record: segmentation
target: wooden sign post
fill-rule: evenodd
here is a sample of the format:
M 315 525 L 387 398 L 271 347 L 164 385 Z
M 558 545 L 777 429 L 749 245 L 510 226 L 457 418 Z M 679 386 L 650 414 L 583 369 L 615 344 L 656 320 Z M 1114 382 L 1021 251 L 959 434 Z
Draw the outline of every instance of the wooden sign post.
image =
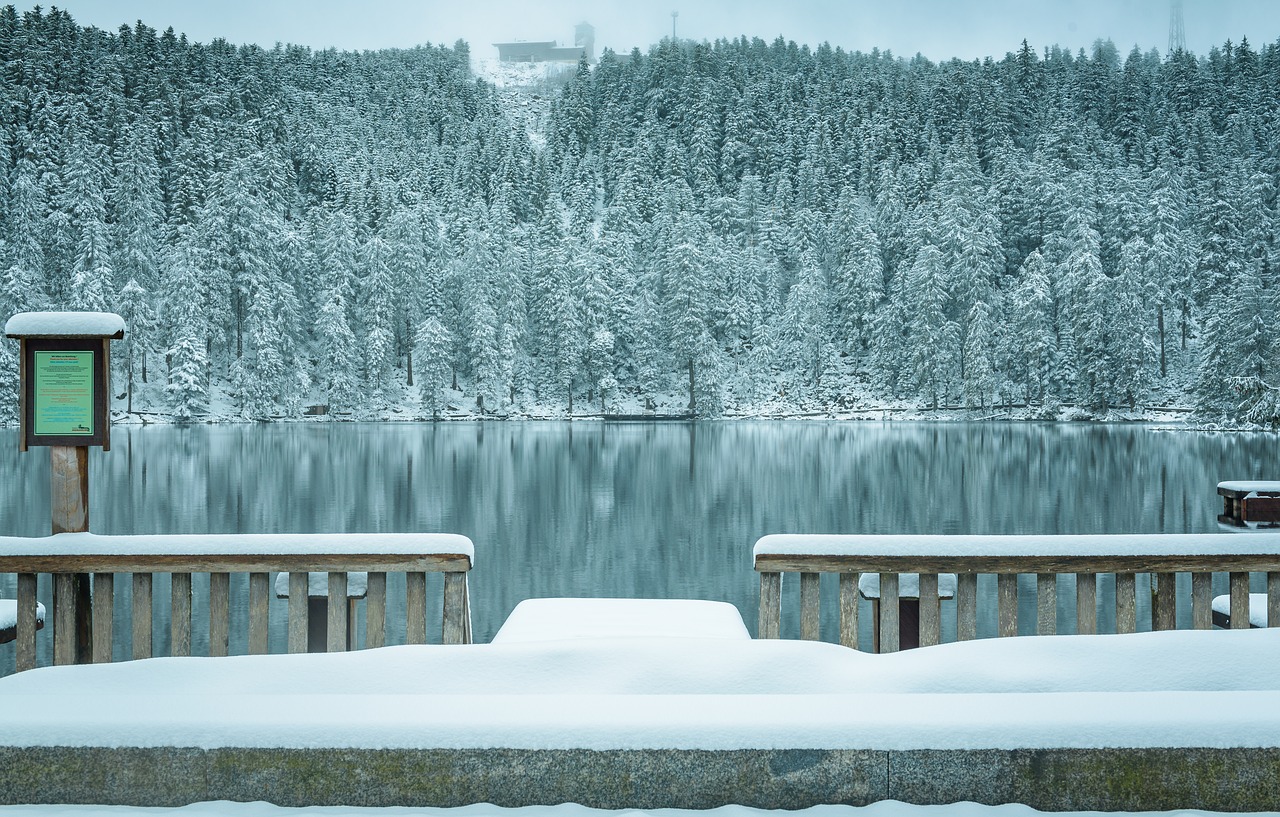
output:
M 32 446 L 50 447 L 51 483 L 51 533 L 89 531 L 88 446 L 110 447 L 110 340 L 124 338 L 124 321 L 113 313 L 35 312 L 15 314 L 5 325 L 5 336 L 20 340 L 19 386 L 20 450 L 25 452 Z M 75 628 L 74 654 L 54 654 L 55 664 L 87 663 L 92 660 L 91 584 L 89 574 L 55 574 L 54 628 Z

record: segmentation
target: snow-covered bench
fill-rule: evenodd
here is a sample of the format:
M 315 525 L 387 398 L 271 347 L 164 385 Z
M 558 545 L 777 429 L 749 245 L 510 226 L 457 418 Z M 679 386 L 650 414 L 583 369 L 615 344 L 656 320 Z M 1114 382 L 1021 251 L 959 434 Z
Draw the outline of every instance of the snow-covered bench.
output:
M 5 643 L 15 640 L 16 636 L 18 616 L 17 611 L 17 601 L 13 599 L 0 599 L 0 643 Z M 45 621 L 45 609 L 43 604 L 36 603 L 36 629 L 42 629 Z
M 1247 481 L 1226 481 L 1218 483 L 1217 492 L 1224 500 L 1224 513 L 1218 517 L 1219 522 L 1235 527 L 1252 528 L 1263 528 L 1280 527 L 1280 481 L 1268 481 L 1251 480 Z

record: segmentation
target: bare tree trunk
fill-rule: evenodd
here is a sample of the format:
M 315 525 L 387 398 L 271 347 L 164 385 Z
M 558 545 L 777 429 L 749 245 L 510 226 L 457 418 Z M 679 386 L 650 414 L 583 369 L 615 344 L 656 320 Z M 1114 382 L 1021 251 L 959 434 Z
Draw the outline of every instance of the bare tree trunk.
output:
M 1167 377 L 1166 352 L 1165 329 L 1164 310 L 1161 303 L 1157 308 L 1157 314 L 1158 330 L 1160 346 L 1160 373 L 1162 378 Z
M 414 386 L 413 367 L 413 350 L 412 345 L 413 339 L 411 322 L 406 317 L 406 328 L 405 343 L 407 363 L 407 380 L 406 384 L 409 388 Z
M 691 357 L 688 362 L 688 388 L 689 392 L 688 405 L 688 410 L 691 414 L 696 413 L 695 386 L 695 364 Z

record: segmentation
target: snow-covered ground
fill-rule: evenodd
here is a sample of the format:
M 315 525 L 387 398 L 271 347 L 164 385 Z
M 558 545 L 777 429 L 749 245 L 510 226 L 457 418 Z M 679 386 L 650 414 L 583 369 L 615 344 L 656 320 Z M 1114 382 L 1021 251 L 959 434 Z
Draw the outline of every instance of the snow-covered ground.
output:
M 794 811 L 774 811 L 736 806 L 728 806 L 707 810 L 660 809 L 648 810 L 601 810 L 570 804 L 509 808 L 483 804 L 454 808 L 386 808 L 330 807 L 286 808 L 262 802 L 240 803 L 221 801 L 195 804 L 178 808 L 149 808 L 73 805 L 0 807 L 0 813 L 7 817 L 88 817 L 93 814 L 108 817 L 901 817 L 1036 817 L 1044 813 L 1022 805 L 987 806 L 971 803 L 960 803 L 942 806 L 917 806 L 894 801 L 884 801 L 861 807 L 826 805 Z M 1113 817 L 1163 814 L 1172 817 L 1197 817 L 1213 813 L 1195 810 L 1172 812 L 1055 812 L 1053 817 Z M 1254 813 L 1257 817 L 1276 817 L 1278 813 Z
M 217 658 L 162 658 L 105 665 L 48 667 L 0 679 L 0 743 L 11 746 L 273 747 L 592 749 L 757 749 L 814 748 L 883 750 L 1192 747 L 1280 747 L 1280 627 L 1265 630 L 1199 631 L 980 640 L 881 656 L 823 643 L 714 637 L 565 637 L 564 633 L 506 643 L 460 646 L 404 646 L 349 653 Z

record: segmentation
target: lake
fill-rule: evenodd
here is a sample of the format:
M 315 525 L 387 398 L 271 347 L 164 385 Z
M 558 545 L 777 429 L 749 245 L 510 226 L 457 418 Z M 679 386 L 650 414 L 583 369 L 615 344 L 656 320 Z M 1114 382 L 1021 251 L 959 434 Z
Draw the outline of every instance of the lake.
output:
M 419 424 L 304 423 L 261 425 L 115 427 L 112 452 L 91 451 L 91 529 L 99 533 L 189 533 L 429 531 L 463 533 L 474 541 L 478 557 L 470 578 L 475 640 L 488 641 L 517 602 L 532 597 L 581 596 L 696 598 L 731 601 L 754 631 L 758 589 L 750 547 L 767 533 L 1185 533 L 1217 530 L 1219 480 L 1280 478 L 1280 435 L 1260 433 L 1205 433 L 1138 425 L 1005 423 L 908 423 L 789 421 L 723 421 L 692 423 L 502 422 Z M 42 536 L 49 531 L 48 455 L 40 448 L 20 455 L 15 430 L 0 432 L 0 534 Z M 167 624 L 157 620 L 157 654 L 167 653 Z M 12 670 L 12 646 L 0 646 L 0 673 Z M 0 597 L 14 597 L 14 576 L 0 576 Z M 202 609 L 197 599 L 196 650 L 201 651 Z M 784 615 L 795 620 L 789 594 Z

